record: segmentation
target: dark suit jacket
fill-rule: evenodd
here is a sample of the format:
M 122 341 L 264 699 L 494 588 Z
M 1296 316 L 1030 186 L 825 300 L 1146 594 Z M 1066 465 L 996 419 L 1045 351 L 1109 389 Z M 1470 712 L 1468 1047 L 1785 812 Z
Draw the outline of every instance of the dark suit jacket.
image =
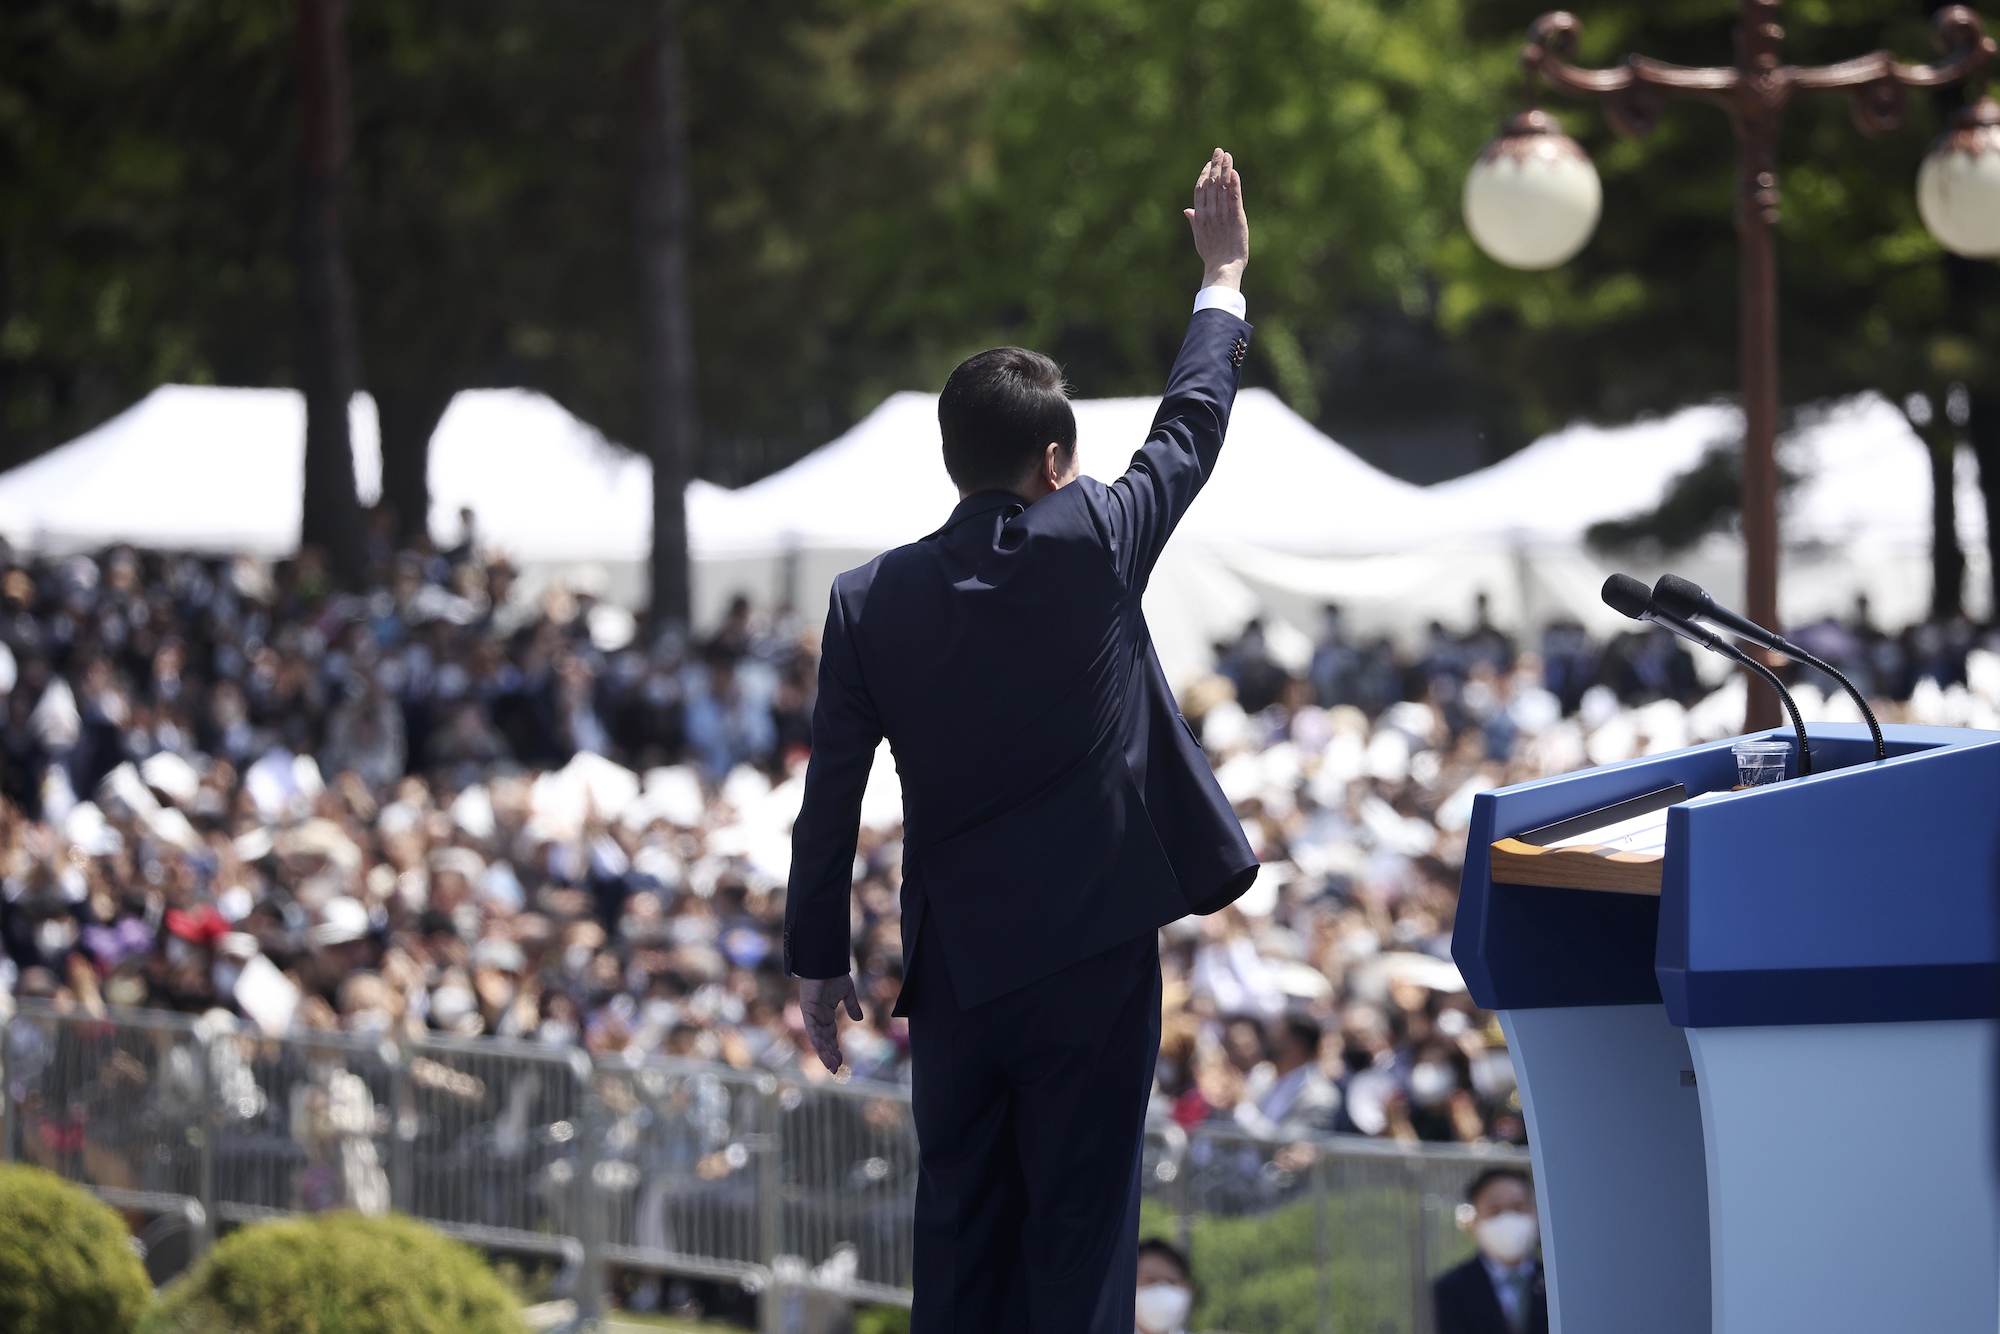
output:
M 1168 688 L 1139 601 L 1164 544 L 1217 463 L 1251 327 L 1224 310 L 1196 313 L 1146 444 L 1110 486 L 1085 476 L 1031 506 L 1006 491 L 966 497 L 940 530 L 836 579 L 825 626 L 804 805 L 795 825 L 784 944 L 787 971 L 802 977 L 835 977 L 850 969 L 850 892 L 860 801 L 878 741 L 889 739 L 904 794 L 904 948 L 910 959 L 919 930 L 937 930 L 960 1004 L 978 1005 L 1188 914 L 1219 911 L 1255 880 L 1256 858 Z
M 1477 1256 L 1434 1281 L 1435 1334 L 1511 1334 L 1490 1276 Z M 1550 1326 L 1544 1274 L 1538 1261 L 1531 1291 L 1526 1334 L 1548 1334 Z

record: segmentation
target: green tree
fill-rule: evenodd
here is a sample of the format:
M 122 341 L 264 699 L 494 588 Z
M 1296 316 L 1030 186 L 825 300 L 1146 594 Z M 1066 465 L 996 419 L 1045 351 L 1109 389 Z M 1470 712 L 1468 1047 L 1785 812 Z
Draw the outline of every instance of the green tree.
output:
M 298 153 L 294 0 L 26 0 L 0 11 L 0 463 L 17 461 L 112 414 L 160 382 L 298 383 L 291 207 Z M 355 131 L 346 213 L 364 386 L 375 392 L 384 423 L 386 488 L 406 528 L 424 521 L 423 446 L 451 394 L 467 386 L 522 383 L 549 390 L 618 440 L 636 439 L 637 345 L 632 200 L 646 10 L 514 0 L 419 5 L 407 0 L 352 0 L 349 34 Z M 695 214 L 694 323 L 702 346 L 703 472 L 736 483 L 791 459 L 906 380 L 907 345 L 860 336 L 877 269 L 851 258 L 922 232 L 927 210 L 970 152 L 972 112 L 1012 52 L 1004 8 L 973 0 L 707 0 L 687 6 Z
M 561 348 L 546 332 L 554 308 L 580 268 L 622 257 L 624 219 L 609 197 L 622 166 L 605 146 L 614 131 L 631 28 L 612 23 L 613 7 L 559 9 L 540 0 L 430 5 L 401 0 L 356 0 L 351 33 L 356 149 L 350 191 L 350 235 L 367 386 L 376 400 L 382 433 L 385 496 L 404 535 L 423 532 L 429 508 L 425 474 L 428 439 L 457 390 L 522 382 L 551 357 L 603 358 L 602 335 Z M 629 321 L 613 316 L 613 332 Z
M 271 384 L 289 360 L 293 331 L 289 245 L 295 142 L 289 119 L 291 9 L 279 0 L 129 5 L 107 0 L 22 0 L 0 8 L 0 464 L 16 462 L 97 422 L 163 381 Z
M 899 388 L 934 386 L 959 355 L 995 341 L 1030 342 L 1059 356 L 1082 394 L 1153 391 L 1179 340 L 1194 271 L 1178 206 L 1208 148 L 1226 143 L 1243 164 L 1256 231 L 1248 291 L 1259 334 L 1247 372 L 1346 441 L 1436 421 L 1476 423 L 1487 458 L 1576 416 L 1613 419 L 1732 391 L 1735 383 L 1735 259 L 1730 128 L 1714 109 L 1676 104 L 1648 139 L 1616 140 L 1597 109 L 1547 98 L 1594 153 L 1607 187 L 1600 234 L 1575 261 L 1550 274 L 1516 275 L 1476 252 L 1458 218 L 1466 167 L 1519 95 L 1514 53 L 1537 0 L 685 0 L 692 298 L 703 476 L 736 485 L 792 460 Z M 291 210 L 298 136 L 292 0 L 21 0 L 0 10 L 0 463 L 68 437 L 166 379 L 283 385 L 298 382 Z M 387 491 L 406 528 L 423 523 L 423 445 L 453 391 L 478 384 L 537 386 L 623 442 L 638 442 L 639 332 L 633 200 L 650 6 L 572 6 L 545 0 L 350 0 L 354 138 L 347 221 L 364 379 L 383 413 Z M 1791 403 L 1871 387 L 1896 395 L 1971 387 L 1973 437 L 1997 462 L 1989 267 L 1949 263 L 1916 221 L 1911 185 L 1919 157 L 1955 97 L 1913 96 L 1908 127 L 1873 141 L 1852 128 L 1840 98 L 1803 97 L 1788 117 L 1781 240 L 1784 382 Z M 1633 49 L 1692 64 L 1729 60 L 1734 0 L 1586 6 L 1586 59 L 1603 63 Z M 1921 8 L 1876 0 L 1795 0 L 1786 52 L 1798 62 L 1833 60 L 1880 44 L 1919 59 L 1931 43 Z
M 364 575 L 364 543 L 350 428 L 350 404 L 361 386 L 360 348 L 346 243 L 345 206 L 351 131 L 347 53 L 347 0 L 297 0 L 297 73 L 300 134 L 294 236 L 300 340 L 297 368 L 305 402 L 304 479 L 300 543 L 323 551 L 337 580 L 350 587 L 359 586 Z
M 1153 392 L 1178 343 L 1196 270 L 1179 210 L 1201 161 L 1215 144 L 1227 145 L 1240 162 L 1253 221 L 1253 261 L 1245 282 L 1259 336 L 1249 375 L 1273 384 L 1305 416 L 1350 421 L 1357 408 L 1338 380 L 1339 365 L 1376 326 L 1427 327 L 1433 307 L 1432 256 L 1456 232 L 1458 180 L 1501 107 L 1507 55 L 1467 41 L 1457 0 L 1028 0 L 1021 6 L 1022 58 L 985 107 L 981 170 L 949 200 L 950 229 L 916 261 L 900 264 L 877 320 L 922 332 L 943 360 L 997 331 L 1055 352 L 1082 393 Z
M 692 294 L 705 476 L 737 485 L 796 458 L 911 379 L 923 356 L 919 331 L 880 316 L 914 259 L 937 245 L 942 201 L 979 161 L 978 111 L 1015 54 L 1008 4 L 976 0 L 737 0 L 685 4 L 683 17 L 692 180 Z M 589 67 L 588 81 L 565 76 L 550 85 L 554 124 L 592 137 L 545 155 L 550 225 L 536 234 L 549 242 L 506 337 L 517 375 L 550 391 L 619 440 L 637 439 L 637 264 L 630 231 L 646 26 L 637 22 L 600 33 L 601 45 L 574 58 Z

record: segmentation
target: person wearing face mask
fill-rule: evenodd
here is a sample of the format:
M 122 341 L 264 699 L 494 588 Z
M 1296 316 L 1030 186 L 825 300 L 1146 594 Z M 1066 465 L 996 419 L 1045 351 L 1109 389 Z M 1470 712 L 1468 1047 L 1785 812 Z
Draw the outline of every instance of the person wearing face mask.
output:
M 1194 1298 L 1194 1290 L 1188 1261 L 1178 1248 L 1164 1240 L 1150 1238 L 1139 1242 L 1137 1263 L 1136 1334 L 1184 1334 Z
M 1550 1328 L 1544 1272 L 1538 1255 L 1539 1228 L 1532 1185 L 1525 1171 L 1498 1166 L 1482 1172 L 1473 1180 L 1460 1213 L 1460 1223 L 1473 1233 L 1480 1253 L 1473 1259 L 1439 1277 L 1433 1285 L 1436 1334 L 1547 1334 Z

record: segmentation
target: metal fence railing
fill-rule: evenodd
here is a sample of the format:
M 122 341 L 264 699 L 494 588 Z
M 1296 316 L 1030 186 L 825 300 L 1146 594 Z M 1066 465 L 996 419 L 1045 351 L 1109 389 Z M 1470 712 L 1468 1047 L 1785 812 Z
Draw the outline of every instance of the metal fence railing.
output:
M 634 1062 L 502 1040 L 433 1037 L 413 1044 L 329 1033 L 270 1039 L 173 1014 L 125 1010 L 103 1019 L 26 1002 L 6 1026 L 0 1151 L 86 1184 L 116 1207 L 162 1219 L 179 1261 L 198 1253 L 216 1226 L 333 1208 L 403 1211 L 488 1250 L 559 1260 L 562 1285 L 587 1320 L 599 1312 L 614 1269 L 731 1282 L 759 1295 L 764 1329 L 796 1334 L 803 1293 L 864 1303 L 908 1304 L 918 1155 L 907 1090 L 896 1086 L 807 1082 L 770 1073 L 662 1058 Z M 1204 1294 L 1197 1315 L 1206 1328 L 1328 1334 L 1430 1334 L 1429 1279 L 1471 1252 L 1452 1215 L 1472 1174 L 1501 1161 L 1526 1167 L 1526 1155 L 1504 1148 L 1406 1147 L 1348 1136 L 1278 1144 L 1203 1125 L 1191 1136 L 1168 1122 L 1148 1133 L 1144 1226 L 1189 1247 Z

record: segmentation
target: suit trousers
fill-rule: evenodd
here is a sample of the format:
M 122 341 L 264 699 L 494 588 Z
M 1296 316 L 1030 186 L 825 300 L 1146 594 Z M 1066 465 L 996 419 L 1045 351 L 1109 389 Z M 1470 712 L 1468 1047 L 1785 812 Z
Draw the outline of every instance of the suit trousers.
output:
M 1157 936 L 1150 932 L 983 1004 L 960 1010 L 933 924 L 923 923 L 916 943 L 909 1025 L 920 1169 L 916 1205 L 912 1334 L 1129 1334 L 1133 1327 L 1140 1182 L 1145 1116 L 1159 1043 L 1161 991 Z

